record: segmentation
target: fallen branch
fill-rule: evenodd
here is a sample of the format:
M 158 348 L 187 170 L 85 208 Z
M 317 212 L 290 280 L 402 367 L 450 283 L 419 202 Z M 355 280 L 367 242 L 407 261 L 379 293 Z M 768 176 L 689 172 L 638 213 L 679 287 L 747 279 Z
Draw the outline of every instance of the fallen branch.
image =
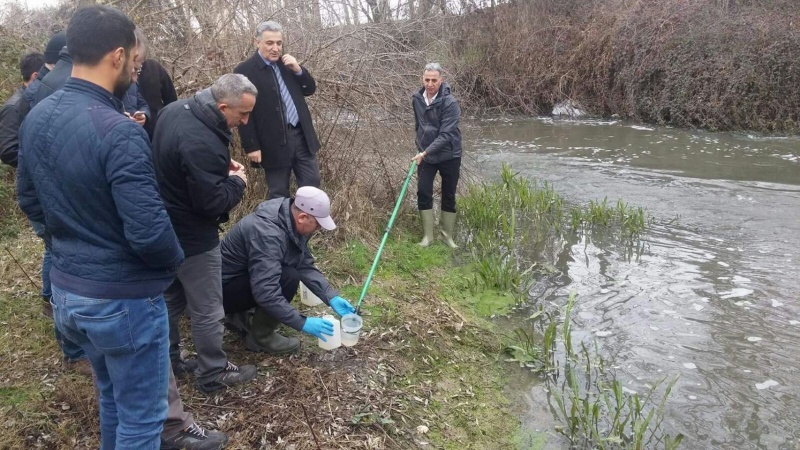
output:
M 303 411 L 305 418 L 307 424 L 310 430 L 315 443 L 318 449 L 321 450 L 321 447 L 315 432 L 310 422 L 310 420 L 305 407 L 302 403 L 300 405 Z
M 30 282 L 34 287 L 37 291 L 41 291 L 41 286 L 37 285 L 20 263 L 14 256 L 6 246 L 5 249 L 7 253 L 8 253 L 17 265 L 22 271 L 26 276 Z

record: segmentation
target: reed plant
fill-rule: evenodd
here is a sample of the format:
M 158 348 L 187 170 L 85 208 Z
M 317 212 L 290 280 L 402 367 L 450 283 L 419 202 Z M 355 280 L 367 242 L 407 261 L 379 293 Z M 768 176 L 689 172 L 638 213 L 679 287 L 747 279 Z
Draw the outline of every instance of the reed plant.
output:
M 466 196 L 459 199 L 459 208 L 468 233 L 467 237 L 468 247 L 476 266 L 476 278 L 471 285 L 476 289 L 487 288 L 510 292 L 523 302 L 531 279 L 530 274 L 536 266 L 533 262 L 522 257 L 519 250 L 532 240 L 538 243 L 554 230 L 561 230 L 563 201 L 550 186 L 537 184 L 521 177 L 504 164 L 498 182 L 471 185 Z
M 514 361 L 543 375 L 546 386 L 554 403 L 553 408 L 562 424 L 555 429 L 566 438 L 571 448 L 589 448 L 605 450 L 620 449 L 642 450 L 655 449 L 673 450 L 679 448 L 683 435 L 672 436 L 662 431 L 663 411 L 677 378 L 667 382 L 665 377 L 658 381 L 642 395 L 626 392 L 621 382 L 609 368 L 608 362 L 600 355 L 596 345 L 591 349 L 582 341 L 577 350 L 573 344 L 572 321 L 571 317 L 576 298 L 574 293 L 569 296 L 559 334 L 556 330 L 558 321 L 549 313 L 544 312 L 541 308 L 529 318 L 535 321 L 531 330 L 518 329 L 514 332 L 513 343 L 507 345 L 507 351 Z M 665 386 L 663 393 L 658 394 L 660 386 Z
M 508 359 L 543 376 L 555 403 L 553 408 L 563 423 L 558 429 L 574 448 L 625 449 L 661 448 L 674 449 L 680 445 L 683 436 L 672 437 L 662 432 L 663 408 L 676 380 L 669 382 L 660 402 L 656 402 L 656 391 L 666 380 L 659 381 L 642 397 L 624 392 L 621 383 L 608 368 L 609 364 L 600 354 L 596 343 L 592 349 L 583 342 L 574 344 L 571 317 L 576 297 L 573 293 L 567 301 L 560 327 L 556 316 L 540 306 L 529 318 L 530 327 L 516 329 L 505 348 Z M 470 285 L 473 290 L 494 289 L 514 293 L 520 303 L 526 301 L 537 263 L 537 256 L 520 251 L 524 243 L 539 249 L 541 243 L 553 239 L 565 239 L 567 232 L 589 235 L 596 232 L 615 235 L 636 248 L 641 248 L 639 237 L 651 222 L 644 209 L 630 206 L 620 199 L 614 206 L 607 199 L 590 201 L 588 205 L 566 208 L 563 198 L 547 183 L 528 180 L 513 172 L 510 166 L 504 164 L 498 181 L 469 186 L 467 195 L 458 200 L 462 219 L 466 226 L 469 251 L 474 261 L 476 274 Z
M 470 185 L 467 189 L 467 194 L 459 199 L 460 215 L 467 231 L 468 248 L 476 267 L 477 274 L 471 285 L 476 289 L 488 288 L 511 292 L 521 301 L 525 301 L 527 289 L 532 283 L 531 275 L 544 255 L 545 249 L 565 240 L 568 233 L 589 234 L 602 231 L 615 235 L 627 246 L 639 248 L 638 238 L 651 222 L 644 209 L 630 206 L 620 199 L 615 206 L 610 204 L 607 199 L 592 201 L 586 206 L 567 206 L 565 201 L 549 183 L 526 179 L 504 164 L 497 181 Z
M 541 306 L 528 320 L 533 322 L 529 329 L 521 328 L 516 329 L 505 349 L 510 357 L 507 361 L 516 362 L 522 367 L 530 369 L 537 373 L 544 375 L 556 374 L 557 330 L 558 321 L 553 318 L 551 314 L 547 312 Z
M 648 215 L 643 208 L 630 206 L 620 198 L 615 205 L 609 204 L 608 199 L 604 197 L 603 201 L 591 200 L 586 207 L 575 206 L 569 211 L 572 230 L 588 232 L 601 229 L 607 230 L 613 226 L 622 238 L 638 238 L 653 221 L 652 216 Z

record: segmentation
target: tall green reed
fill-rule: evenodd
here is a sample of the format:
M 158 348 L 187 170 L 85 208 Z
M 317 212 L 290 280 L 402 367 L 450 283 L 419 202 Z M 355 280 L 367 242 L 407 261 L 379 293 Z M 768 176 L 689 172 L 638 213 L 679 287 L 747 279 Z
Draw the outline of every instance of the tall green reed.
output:
M 666 378 L 660 379 L 642 395 L 624 390 L 622 384 L 609 368 L 608 362 L 600 355 L 596 346 L 592 350 L 581 341 L 579 350 L 574 347 L 571 315 L 577 297 L 573 292 L 568 299 L 560 332 L 556 332 L 557 321 L 541 309 L 530 317 L 538 324 L 529 331 L 520 328 L 514 332 L 514 343 L 507 345 L 507 352 L 522 365 L 543 374 L 557 417 L 563 423 L 555 429 L 568 440 L 571 448 L 590 448 L 604 450 L 628 449 L 637 450 L 657 448 L 667 450 L 678 449 L 684 435 L 671 436 L 662 430 L 665 405 L 678 378 L 667 382 Z M 561 348 L 560 356 L 556 357 L 557 347 Z M 664 386 L 663 393 L 658 394 L 660 386 Z M 560 336 L 560 341 L 556 343 L 556 336 Z
M 520 251 L 527 246 L 541 249 L 543 241 L 565 239 L 567 232 L 587 235 L 600 232 L 616 234 L 639 249 L 638 238 L 653 221 L 642 208 L 633 207 L 620 200 L 612 206 L 607 199 L 592 201 L 586 206 L 567 207 L 562 197 L 546 182 L 531 181 L 521 177 L 504 164 L 498 181 L 469 186 L 467 195 L 459 199 L 462 221 L 466 225 L 468 247 L 477 273 L 471 284 L 473 290 L 489 288 L 513 293 L 521 303 L 525 301 L 539 262 L 535 256 Z M 676 380 L 667 384 L 665 393 L 656 406 L 655 391 L 666 380 L 661 380 L 642 397 L 624 391 L 595 346 L 592 350 L 582 341 L 576 349 L 574 344 L 571 317 L 575 299 L 574 293 L 568 300 L 560 330 L 557 318 L 540 307 L 530 318 L 533 323 L 531 329 L 517 329 L 506 349 L 512 361 L 544 375 L 563 426 L 558 429 L 569 441 L 572 448 L 625 449 L 653 448 L 660 445 L 667 450 L 678 448 L 683 436 L 672 437 L 662 432 L 663 408 Z

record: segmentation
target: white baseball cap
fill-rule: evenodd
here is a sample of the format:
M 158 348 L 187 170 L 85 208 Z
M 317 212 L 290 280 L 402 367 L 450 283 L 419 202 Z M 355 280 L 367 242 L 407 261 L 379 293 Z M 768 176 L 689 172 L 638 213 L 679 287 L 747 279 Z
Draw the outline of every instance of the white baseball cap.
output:
M 321 227 L 327 230 L 334 230 L 336 226 L 330 215 L 330 200 L 327 194 L 323 191 L 315 187 L 309 186 L 305 186 L 299 188 L 296 192 L 294 205 L 300 210 L 316 218 L 317 221 Z

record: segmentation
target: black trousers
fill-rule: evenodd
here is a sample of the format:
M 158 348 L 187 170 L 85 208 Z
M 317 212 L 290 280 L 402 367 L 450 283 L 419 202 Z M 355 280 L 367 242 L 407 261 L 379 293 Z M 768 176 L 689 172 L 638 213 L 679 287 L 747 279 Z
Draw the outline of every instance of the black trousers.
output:
M 302 128 L 295 128 L 287 127 L 287 149 L 290 153 L 291 166 L 271 168 L 264 167 L 266 180 L 268 187 L 268 199 L 283 197 L 289 197 L 290 177 L 292 171 L 294 172 L 298 187 L 309 186 L 320 187 L 320 172 L 316 156 L 311 153 L 305 141 Z
M 435 164 L 431 164 L 423 160 L 418 168 L 418 210 L 425 210 L 433 209 L 433 190 L 434 180 L 437 172 L 441 175 L 442 192 L 441 211 L 456 213 L 456 189 L 460 174 L 461 158 L 455 158 Z
M 223 285 L 223 305 L 225 314 L 237 313 L 249 310 L 257 305 L 252 293 L 249 275 L 242 275 L 231 280 Z M 286 266 L 282 266 L 282 271 L 280 280 L 280 284 L 283 296 L 290 302 L 296 296 L 300 281 L 299 274 L 296 269 Z

